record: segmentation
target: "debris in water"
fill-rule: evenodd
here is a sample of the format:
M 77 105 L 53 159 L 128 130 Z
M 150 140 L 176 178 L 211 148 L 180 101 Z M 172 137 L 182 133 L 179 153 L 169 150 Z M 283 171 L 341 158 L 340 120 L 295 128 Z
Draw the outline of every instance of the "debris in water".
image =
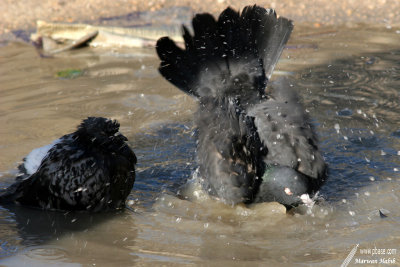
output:
M 145 47 L 154 46 L 156 40 L 163 36 L 168 35 L 178 43 L 184 43 L 181 34 L 181 28 L 180 24 L 172 25 L 167 25 L 155 26 L 157 25 L 130 27 L 112 27 L 83 24 L 51 23 L 39 20 L 37 23 L 37 32 L 31 35 L 31 39 L 39 48 L 43 48 L 44 51 L 51 54 L 57 53 L 79 47 L 83 45 L 87 44 L 93 47 Z
M 379 209 L 379 212 L 380 218 L 385 218 L 389 216 L 386 215 Z
M 83 70 L 75 69 L 65 69 L 67 70 L 62 70 L 56 73 L 56 77 L 58 78 L 65 79 L 73 79 L 83 75 Z
M 39 38 L 33 42 L 39 47 L 37 48 L 42 48 L 44 53 L 44 56 L 48 56 L 62 52 L 85 46 L 86 45 L 98 35 L 98 31 L 96 30 L 90 32 L 75 40 L 70 41 L 65 43 L 60 43 L 50 38 L 44 36 L 42 37 L 37 37 Z

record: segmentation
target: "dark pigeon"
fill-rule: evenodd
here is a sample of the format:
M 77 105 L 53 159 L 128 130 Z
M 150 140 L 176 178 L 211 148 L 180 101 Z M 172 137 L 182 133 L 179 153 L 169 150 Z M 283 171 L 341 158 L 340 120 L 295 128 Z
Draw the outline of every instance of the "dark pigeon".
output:
M 183 25 L 183 36 L 185 43 L 185 49 L 181 49 L 168 36 L 158 40 L 156 49 L 161 61 L 159 70 L 163 77 L 183 91 L 197 98 L 199 103 L 199 108 L 195 116 L 198 132 L 197 158 L 204 189 L 228 204 L 277 201 L 287 206 L 295 206 L 300 203 L 303 195 L 313 196 L 318 190 L 325 180 L 327 167 L 319 150 L 315 133 L 292 85 L 286 78 L 278 81 L 271 90 L 266 91 L 266 86 L 293 28 L 293 22 L 283 17 L 277 18 L 275 11 L 271 9 L 265 9 L 256 5 L 245 7 L 240 14 L 229 7 L 222 12 L 217 20 L 210 14 L 198 14 L 192 19 L 194 35 Z
M 75 211 L 101 211 L 119 209 L 124 207 L 127 198 L 132 189 L 135 179 L 135 172 L 136 156 L 126 143 L 127 138 L 119 132 L 119 125 L 118 121 L 97 117 L 89 117 L 80 124 L 75 132 L 65 135 L 51 144 L 34 150 L 27 156 L 19 167 L 22 173 L 16 178 L 16 182 L 0 195 L 0 204 L 16 203 L 43 209 Z

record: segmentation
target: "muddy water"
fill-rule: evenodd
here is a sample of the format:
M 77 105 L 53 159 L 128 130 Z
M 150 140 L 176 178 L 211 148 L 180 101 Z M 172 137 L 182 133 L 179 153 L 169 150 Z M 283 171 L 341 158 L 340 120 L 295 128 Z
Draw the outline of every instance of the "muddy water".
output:
M 278 66 L 276 75 L 290 75 L 295 83 L 319 135 L 321 149 L 330 167 L 329 179 L 319 194 L 326 199 L 311 209 L 301 208 L 287 215 L 278 204 L 261 204 L 250 207 L 229 207 L 207 198 L 194 185 L 192 201 L 182 200 L 175 195 L 191 176 L 196 167 L 194 160 L 195 146 L 192 118 L 196 103 L 163 80 L 157 73 L 158 60 L 151 49 L 125 50 L 82 49 L 58 55 L 54 58 L 41 58 L 30 45 L 13 43 L 0 47 L 0 181 L 3 188 L 11 183 L 19 161 L 34 148 L 47 144 L 64 134 L 72 131 L 81 120 L 88 116 L 101 116 L 119 119 L 122 129 L 139 158 L 137 179 L 125 211 L 103 214 L 83 214 L 46 212 L 18 207 L 0 207 L 0 264 L 7 266 L 44 266 L 48 265 L 73 266 L 189 265 L 194 264 L 216 266 L 340 266 L 354 247 L 358 246 L 349 266 L 378 262 L 382 259 L 392 266 L 400 263 L 400 184 L 400 35 L 393 29 L 376 29 L 369 27 L 311 29 L 305 27 L 298 27 Z M 78 69 L 74 76 L 60 77 L 59 71 Z M 375 249 L 385 249 L 385 254 L 375 255 Z

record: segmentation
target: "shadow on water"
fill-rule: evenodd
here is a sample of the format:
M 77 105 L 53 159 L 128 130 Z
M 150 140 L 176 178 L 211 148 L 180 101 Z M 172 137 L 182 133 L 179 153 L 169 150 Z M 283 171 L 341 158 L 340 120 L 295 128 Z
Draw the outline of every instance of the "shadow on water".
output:
M 2 228 L 3 232 L 18 232 L 18 238 L 23 246 L 28 246 L 39 245 L 44 242 L 59 238 L 64 235 L 73 232 L 86 231 L 90 228 L 98 224 L 103 223 L 113 216 L 120 216 L 121 212 L 115 212 L 106 214 L 102 213 L 82 213 L 72 212 L 48 211 L 16 205 L 7 205 L 1 207 L 1 223 L 4 228 L 6 224 L 8 229 Z M 17 248 L 11 241 L 2 240 L 1 249 L 2 247 L 1 256 L 5 256 L 16 252 Z
M 104 251 L 99 254 L 111 256 L 117 254 L 126 246 L 130 246 L 134 245 L 134 239 L 136 228 L 131 212 L 124 210 L 112 212 L 102 213 L 63 212 L 59 211 L 47 211 L 15 205 L 9 205 L 0 208 L 1 241 L 0 248 L 0 258 L 2 258 L 16 254 L 17 256 L 2 261 L 2 266 L 13 266 L 18 265 L 22 262 L 30 262 L 35 266 L 43 266 L 55 264 L 70 263 L 74 262 L 72 254 L 81 255 L 84 259 L 85 252 L 98 247 Z M 61 246 L 56 243 L 59 239 L 68 240 L 69 245 L 64 244 Z M 104 250 L 109 244 L 103 240 L 115 240 L 109 250 Z M 99 255 L 92 255 L 86 260 L 90 261 L 90 257 L 102 257 Z M 126 233 L 129 232 L 129 241 Z M 130 260 L 134 260 L 133 256 Z
M 135 152 L 138 156 L 137 175 L 136 181 L 134 187 L 134 194 L 141 203 L 150 208 L 161 192 L 169 192 L 173 194 L 187 181 L 196 167 L 195 160 L 195 140 L 193 136 L 193 131 L 191 122 L 186 124 L 174 124 L 160 125 L 145 133 L 136 134 L 130 146 L 135 147 Z

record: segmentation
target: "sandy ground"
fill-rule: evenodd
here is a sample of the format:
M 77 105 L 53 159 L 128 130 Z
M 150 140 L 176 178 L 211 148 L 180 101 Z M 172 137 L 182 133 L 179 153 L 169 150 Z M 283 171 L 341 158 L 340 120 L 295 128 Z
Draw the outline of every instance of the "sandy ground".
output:
M 117 16 L 137 11 L 157 10 L 165 7 L 178 6 L 190 7 L 196 12 L 209 12 L 217 14 L 229 5 L 237 9 L 255 3 L 238 0 L 176 0 L 172 1 L 166 0 L 152 0 L 148 1 L 134 0 L 27 0 L 20 1 L 2 0 L 0 3 L 0 35 L 7 35 L 16 30 L 26 30 L 35 28 L 35 24 L 37 19 L 54 22 L 77 22 L 95 20 L 101 18 Z M 278 14 L 292 19 L 297 23 L 310 22 L 317 27 L 326 24 L 344 24 L 365 23 L 390 27 L 400 25 L 400 0 L 304 0 L 300 1 L 294 0 L 285 0 L 265 1 L 256 1 L 258 5 L 275 8 Z

